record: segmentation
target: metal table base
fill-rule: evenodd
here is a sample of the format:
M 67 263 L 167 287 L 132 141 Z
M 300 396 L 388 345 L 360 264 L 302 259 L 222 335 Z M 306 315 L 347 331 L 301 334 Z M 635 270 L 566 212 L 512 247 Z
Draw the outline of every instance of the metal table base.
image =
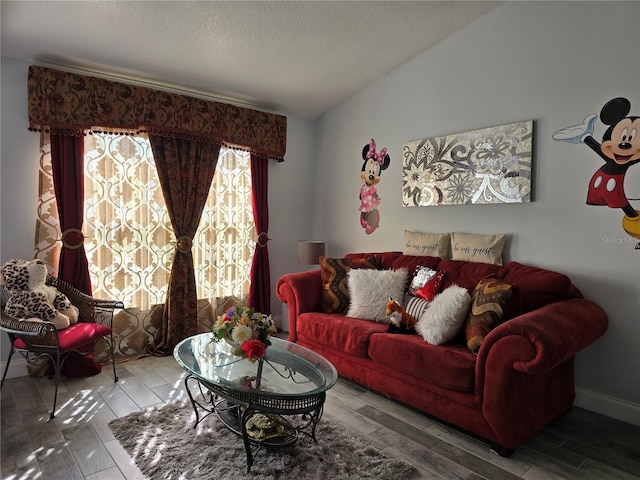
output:
M 194 427 L 214 412 L 227 428 L 242 438 L 244 443 L 247 460 L 247 472 L 249 472 L 257 455 L 263 447 L 279 448 L 291 445 L 297 441 L 299 434 L 308 435 L 314 442 L 318 442 L 315 435 L 317 425 L 322 415 L 324 402 L 326 397 L 325 392 L 308 397 L 297 398 L 259 395 L 251 392 L 238 393 L 204 381 L 189 373 L 185 379 L 185 387 L 196 416 Z M 285 431 L 283 435 L 262 440 L 255 439 L 248 434 L 246 428 L 247 420 L 257 413 L 270 413 L 278 415 L 282 418 Z M 195 382 L 203 400 L 196 400 L 189 386 L 190 379 Z M 289 420 L 283 418 L 283 416 L 294 417 Z M 206 413 L 200 417 L 201 411 Z

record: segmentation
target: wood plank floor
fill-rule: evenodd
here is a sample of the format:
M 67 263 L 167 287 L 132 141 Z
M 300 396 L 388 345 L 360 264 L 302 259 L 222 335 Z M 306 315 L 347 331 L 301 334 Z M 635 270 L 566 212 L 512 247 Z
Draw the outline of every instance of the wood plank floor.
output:
M 490 452 L 486 444 L 448 427 L 430 418 L 341 379 L 328 393 L 325 415 L 366 438 L 390 456 L 402 457 L 416 466 L 424 479 L 457 479 L 474 480 L 526 479 L 531 480 L 568 479 L 619 480 L 640 478 L 640 428 L 576 407 L 566 416 L 554 422 L 517 449 L 511 458 L 502 458 Z M 109 367 L 94 377 L 63 380 L 59 393 L 57 418 L 47 421 L 53 394 L 53 380 L 45 378 L 37 379 L 25 377 L 6 380 L 1 396 L 1 478 L 8 480 L 41 479 L 61 479 L 111 480 L 144 478 L 111 433 L 107 423 L 117 417 L 186 397 L 183 385 L 184 372 L 172 357 L 148 357 L 118 365 L 119 382 L 114 384 Z

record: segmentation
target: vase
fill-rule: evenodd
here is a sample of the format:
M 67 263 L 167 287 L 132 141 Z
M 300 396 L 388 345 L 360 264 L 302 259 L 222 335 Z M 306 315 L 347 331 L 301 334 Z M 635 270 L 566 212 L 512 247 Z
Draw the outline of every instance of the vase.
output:
M 231 354 L 236 355 L 236 351 L 240 348 L 240 344 L 237 344 L 239 343 L 233 341 L 230 337 L 225 337 L 223 338 L 229 349 L 227 349 L 227 353 Z
M 240 346 L 238 343 L 234 342 L 231 338 L 227 336 L 228 337 L 224 337 L 224 341 L 230 346 L 235 349 L 239 348 Z

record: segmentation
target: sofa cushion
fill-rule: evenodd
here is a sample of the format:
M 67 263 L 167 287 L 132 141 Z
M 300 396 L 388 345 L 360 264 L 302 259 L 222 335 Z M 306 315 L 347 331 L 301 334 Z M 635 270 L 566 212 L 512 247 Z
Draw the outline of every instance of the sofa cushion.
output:
M 464 287 L 471 292 L 482 278 L 489 276 L 494 276 L 498 278 L 503 278 L 505 267 L 493 264 L 485 263 L 480 263 L 445 259 L 440 262 L 437 268 L 445 271 L 442 288 L 443 290 L 454 284 Z
M 400 370 L 413 376 L 447 389 L 463 392 L 473 392 L 475 375 L 475 358 L 464 344 L 454 343 L 439 346 L 431 345 L 418 335 L 403 335 L 381 334 L 376 333 L 371 336 L 369 344 L 369 356 L 376 362 L 396 370 Z
M 350 305 L 346 316 L 380 322 L 389 322 L 386 313 L 386 306 L 390 298 L 402 301 L 407 281 L 407 270 L 403 268 L 398 270 L 352 269 L 347 273 L 347 280 L 350 298 Z
M 324 313 L 345 313 L 349 305 L 349 293 L 347 283 L 347 274 L 350 269 L 359 269 L 361 268 L 374 269 L 380 268 L 380 260 L 378 256 L 373 255 L 359 257 L 339 258 L 320 257 L 320 266 L 322 286 L 321 306 Z
M 349 259 L 360 258 L 367 258 L 373 256 L 377 257 L 380 260 L 382 268 L 390 268 L 385 266 L 395 258 L 402 255 L 402 253 L 398 251 L 388 251 L 386 252 L 377 252 L 369 253 L 365 252 L 347 253 L 344 257 Z
M 392 269 L 407 268 L 411 278 L 409 280 L 411 281 L 418 266 L 424 266 L 436 270 L 442 259 L 438 257 L 426 256 L 401 255 L 391 256 L 382 256 L 381 258 L 382 268 L 387 269 Z
M 547 304 L 566 299 L 575 297 L 582 298 L 582 294 L 572 283 L 569 277 L 563 274 L 548 270 L 525 265 L 512 261 L 505 264 L 505 271 L 501 278 L 503 278 L 505 282 L 518 285 L 520 306 L 523 313 L 537 309 Z
M 504 317 L 506 308 L 512 296 L 512 285 L 495 278 L 485 278 L 480 281 L 472 293 L 472 304 L 465 323 L 465 334 L 468 347 L 473 354 L 477 354 L 484 339 L 490 331 L 502 322 Z
M 388 325 L 383 323 L 379 323 L 347 317 L 343 314 L 332 314 L 312 312 L 301 314 L 297 320 L 297 333 L 320 344 L 349 354 L 367 358 L 370 336 L 374 333 L 386 332 Z
M 82 348 L 92 344 L 104 337 L 111 334 L 111 328 L 105 325 L 85 322 L 78 322 L 62 330 L 58 331 L 58 344 L 61 353 Z M 26 345 L 20 338 L 16 338 L 14 344 L 15 348 L 22 349 L 27 349 Z

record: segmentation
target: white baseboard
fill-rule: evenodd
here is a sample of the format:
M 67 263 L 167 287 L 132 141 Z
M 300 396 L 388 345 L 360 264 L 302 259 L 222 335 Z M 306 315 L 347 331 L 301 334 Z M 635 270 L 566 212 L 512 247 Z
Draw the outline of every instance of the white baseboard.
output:
M 18 354 L 14 354 L 10 364 L 9 369 L 6 376 L 7 379 L 19 377 L 28 375 L 27 367 L 27 363 L 25 358 Z M 6 361 L 3 361 L 0 365 L 0 378 L 6 366 Z
M 640 405 L 606 395 L 591 390 L 575 387 L 576 394 L 575 405 L 628 423 L 640 426 Z

